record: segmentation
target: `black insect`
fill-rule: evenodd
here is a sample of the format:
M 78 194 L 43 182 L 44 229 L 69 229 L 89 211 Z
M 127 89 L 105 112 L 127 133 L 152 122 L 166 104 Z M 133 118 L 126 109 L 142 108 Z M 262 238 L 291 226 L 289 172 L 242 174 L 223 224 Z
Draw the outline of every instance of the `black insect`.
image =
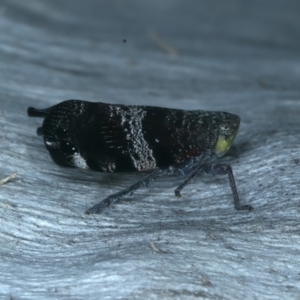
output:
M 44 138 L 44 142 L 54 162 L 62 166 L 75 167 L 105 172 L 152 171 L 147 176 L 125 189 L 109 196 L 85 212 L 89 214 L 98 213 L 105 207 L 144 186 L 161 176 L 178 172 L 189 175 L 182 184 L 175 189 L 175 195 L 181 197 L 180 192 L 185 185 L 200 172 L 213 175 L 228 175 L 233 195 L 235 210 L 252 210 L 251 205 L 241 205 L 239 199 L 237 190 L 231 166 L 225 163 L 211 163 L 216 159 L 224 155 L 229 149 L 238 131 L 240 120 L 239 116 L 224 112 L 198 111 L 190 111 L 147 106 L 129 105 L 131 106 L 89 102 L 78 100 L 68 100 L 46 109 L 28 108 L 28 116 L 45 118 L 42 125 L 36 132 Z

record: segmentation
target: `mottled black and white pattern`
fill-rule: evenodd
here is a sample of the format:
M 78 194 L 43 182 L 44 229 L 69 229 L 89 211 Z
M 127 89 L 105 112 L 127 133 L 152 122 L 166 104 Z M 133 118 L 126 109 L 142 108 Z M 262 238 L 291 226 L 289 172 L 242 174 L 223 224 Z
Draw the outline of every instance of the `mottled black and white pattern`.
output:
M 152 170 L 157 168 L 156 161 L 153 155 L 153 151 L 146 138 L 143 129 L 144 125 L 142 123 L 148 112 L 142 107 L 136 106 L 124 107 L 117 105 L 115 106 L 110 106 L 112 118 L 121 118 L 120 126 L 124 131 L 128 149 L 122 149 L 122 153 L 130 156 L 135 169 L 138 171 L 148 170 Z
M 64 166 L 83 168 L 89 168 L 96 171 L 109 172 L 154 171 L 150 175 L 124 191 L 109 198 L 105 205 L 118 200 L 122 197 L 149 183 L 158 177 L 177 171 L 184 173 L 188 170 L 194 169 L 192 173 L 184 183 L 176 189 L 175 194 L 180 197 L 180 190 L 199 172 L 204 172 L 216 174 L 232 174 L 231 167 L 211 168 L 210 162 L 225 154 L 231 145 L 238 130 L 240 120 L 238 116 L 224 112 L 194 111 L 135 105 L 130 106 L 88 102 L 79 100 L 68 100 L 46 109 L 28 108 L 28 116 L 45 117 L 42 127 L 38 128 L 38 134 L 43 136 L 46 147 L 55 163 Z M 241 209 L 233 177 L 232 175 L 230 181 L 234 196 L 236 208 Z

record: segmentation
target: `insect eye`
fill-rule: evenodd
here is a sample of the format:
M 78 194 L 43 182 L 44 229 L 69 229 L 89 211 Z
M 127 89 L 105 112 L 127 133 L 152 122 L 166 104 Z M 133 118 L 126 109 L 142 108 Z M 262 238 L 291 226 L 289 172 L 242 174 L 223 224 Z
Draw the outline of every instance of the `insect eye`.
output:
M 221 128 L 221 130 L 223 130 L 227 131 L 229 128 L 229 126 L 227 125 L 222 125 Z
M 60 144 L 60 148 L 63 153 L 67 155 L 73 155 L 78 152 L 78 148 L 73 144 L 71 142 L 65 141 L 61 141 Z

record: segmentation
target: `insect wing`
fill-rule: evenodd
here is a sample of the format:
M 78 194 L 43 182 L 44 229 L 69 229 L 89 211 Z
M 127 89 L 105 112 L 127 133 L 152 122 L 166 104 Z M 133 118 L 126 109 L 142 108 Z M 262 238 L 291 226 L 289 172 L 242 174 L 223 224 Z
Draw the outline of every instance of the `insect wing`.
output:
M 189 111 L 151 107 L 145 107 L 147 113 L 143 121 L 143 130 L 145 138 L 153 150 L 153 153 L 159 168 L 164 168 L 173 165 L 180 164 L 192 158 L 197 157 L 206 152 L 211 150 L 215 143 L 218 130 L 217 125 L 216 127 L 217 114 L 198 111 Z

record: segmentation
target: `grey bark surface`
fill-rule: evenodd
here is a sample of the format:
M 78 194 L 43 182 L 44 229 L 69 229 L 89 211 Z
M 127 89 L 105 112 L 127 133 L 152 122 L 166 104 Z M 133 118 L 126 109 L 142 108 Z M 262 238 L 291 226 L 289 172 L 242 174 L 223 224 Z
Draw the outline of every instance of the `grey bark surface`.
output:
M 0 180 L 17 171 L 17 176 L 0 185 L 0 299 L 300 299 L 300 182 L 299 178 L 300 48 L 300 4 L 298 0 L 208 1 L 176 0 L 38 1 L 9 0 L 0 2 L 0 124 L 1 132 L 0 155 Z M 36 130 L 43 120 L 27 118 L 27 106 L 45 108 L 67 99 L 80 99 L 111 103 L 152 105 L 188 109 L 227 111 L 240 115 L 242 122 L 236 141 L 240 155 L 223 158 L 232 166 L 242 204 L 251 204 L 255 209 L 251 213 L 234 211 L 228 178 L 199 176 L 182 191 L 182 198 L 175 198 L 174 190 L 185 178 L 178 176 L 164 177 L 98 215 L 85 215 L 84 211 L 103 198 L 128 186 L 144 175 L 140 174 L 105 174 L 75 169 L 61 168 L 52 162 Z

